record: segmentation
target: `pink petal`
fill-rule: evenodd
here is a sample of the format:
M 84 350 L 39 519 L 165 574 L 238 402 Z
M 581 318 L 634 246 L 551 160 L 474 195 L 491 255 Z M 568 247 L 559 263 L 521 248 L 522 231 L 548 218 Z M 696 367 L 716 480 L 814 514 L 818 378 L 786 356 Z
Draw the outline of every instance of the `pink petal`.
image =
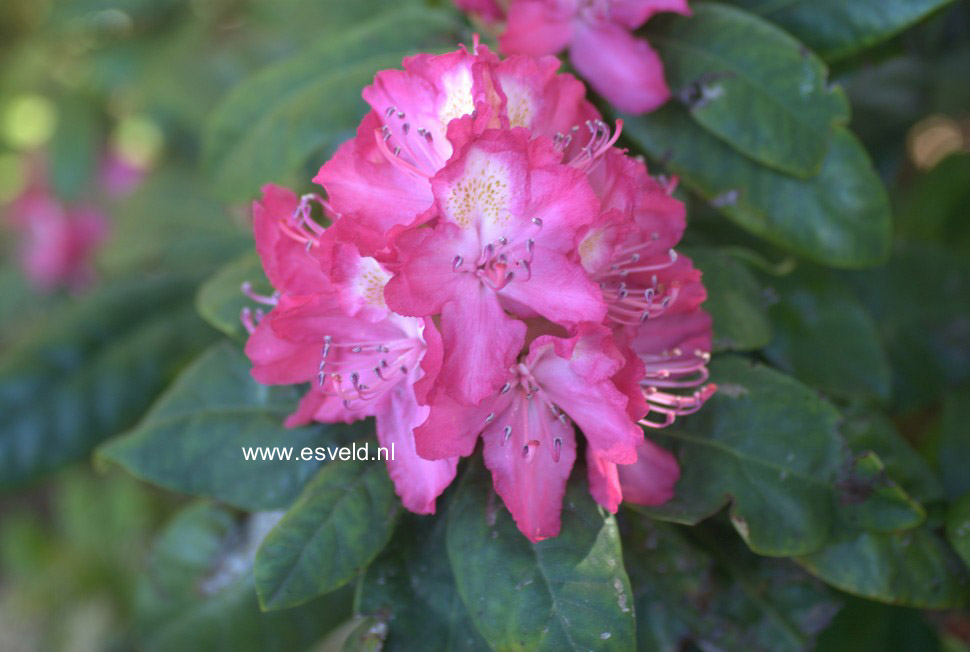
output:
M 474 275 L 456 272 L 454 263 L 457 256 L 473 262 L 480 253 L 477 236 L 473 231 L 447 224 L 440 224 L 433 230 L 425 228 L 405 231 L 397 239 L 397 251 L 400 261 L 399 270 L 385 287 L 384 295 L 388 306 L 398 314 L 421 317 L 432 315 L 441 311 L 443 305 L 459 296 L 472 292 L 480 283 Z
M 425 420 L 430 410 L 427 406 L 419 406 L 415 399 L 413 389 L 406 383 L 402 382 L 390 393 L 376 419 L 377 435 L 381 446 L 390 449 L 393 445 L 394 457 L 387 459 L 387 467 L 396 491 L 406 508 L 418 514 L 434 514 L 436 499 L 454 479 L 459 458 L 453 457 L 441 460 L 426 460 L 417 454 L 413 429 Z
M 536 58 L 528 56 L 512 56 L 497 65 L 495 75 L 505 100 L 505 112 L 508 117 L 510 127 L 526 127 L 536 136 L 552 137 L 559 133 L 569 133 L 572 127 L 600 117 L 596 109 L 585 99 L 586 91 L 584 85 L 572 75 L 556 73 L 561 64 L 558 58 L 551 56 Z
M 318 258 L 307 251 L 305 243 L 298 241 L 281 230 L 281 224 L 292 224 L 294 215 L 300 200 L 291 190 L 272 184 L 264 185 L 262 199 L 252 203 L 253 225 L 256 248 L 260 256 L 264 270 L 272 286 L 279 291 L 300 294 L 314 292 L 328 287 L 329 283 L 321 268 Z
M 570 261 L 562 254 L 543 249 L 537 248 L 531 266 L 531 279 L 510 283 L 498 294 L 502 299 L 507 298 L 556 323 L 566 326 L 584 321 L 601 322 L 606 314 L 606 306 L 603 300 L 601 289 L 590 279 L 581 265 Z M 525 274 L 524 270 L 516 269 L 515 274 Z M 514 304 L 506 304 L 511 310 Z
M 524 344 L 526 328 L 524 323 L 508 316 L 502 308 L 495 293 L 480 284 L 445 304 L 441 312 L 441 329 L 444 348 L 444 357 L 439 379 L 442 388 L 461 404 L 475 405 L 499 388 L 506 380 L 509 369 Z
M 643 113 L 657 108 L 669 99 L 670 92 L 664 77 L 662 62 L 654 50 L 643 40 L 637 38 L 622 28 L 611 24 L 602 24 L 595 27 L 585 26 L 577 31 L 570 50 L 570 60 L 583 77 L 596 91 L 622 111 L 633 113 Z
M 590 492 L 596 502 L 612 513 L 616 513 L 623 496 L 616 464 L 603 460 L 593 447 L 589 447 L 586 452 L 587 474 Z
M 675 457 L 668 451 L 645 439 L 637 452 L 637 459 L 635 463 L 627 465 L 618 465 L 617 469 L 622 489 L 623 500 L 634 504 L 651 506 L 661 504 L 673 497 L 675 486 L 680 476 L 680 469 Z
M 319 362 L 319 345 L 292 341 L 282 338 L 275 333 L 271 325 L 274 316 L 272 312 L 257 325 L 245 346 L 245 352 L 253 364 L 251 374 L 256 381 L 265 384 L 291 384 L 308 382 L 316 376 Z
M 440 460 L 458 456 L 465 457 L 471 455 L 477 442 L 478 436 L 487 425 L 486 417 L 491 414 L 501 413 L 508 404 L 508 399 L 501 401 L 495 396 L 487 398 L 476 406 L 466 406 L 460 404 L 443 392 L 438 392 L 430 405 L 430 411 L 426 421 L 414 430 L 416 450 L 421 457 L 431 460 Z
M 569 340 L 547 336 L 540 337 L 532 343 L 526 362 L 540 387 L 580 428 L 589 443 L 603 459 L 616 463 L 632 463 L 636 458 L 636 448 L 643 440 L 643 432 L 630 418 L 627 412 L 628 397 L 618 390 L 610 378 L 624 366 L 625 361 L 613 344 L 608 328 L 586 324 L 581 328 L 579 334 Z
M 323 165 L 314 180 L 325 188 L 333 210 L 349 221 L 341 227 L 357 233 L 356 242 L 364 255 L 374 255 L 384 246 L 387 231 L 398 225 L 408 225 L 418 222 L 433 202 L 428 179 L 415 178 L 389 162 L 376 145 L 375 132 L 379 133 L 380 123 L 376 115 L 371 112 L 359 126 L 357 137 L 341 145 L 331 159 Z
M 500 38 L 500 50 L 506 54 L 519 54 L 535 56 L 558 53 L 568 45 L 573 36 L 573 13 L 563 8 L 557 7 L 555 3 L 544 0 L 518 0 L 509 7 L 507 19 L 507 28 Z
M 495 418 L 483 434 L 485 464 L 492 473 L 495 489 L 511 513 L 519 529 L 530 541 L 535 542 L 558 535 L 561 526 L 560 515 L 567 481 L 576 457 L 574 432 L 572 427 L 561 422 L 545 407 L 521 396 L 514 400 L 510 408 Z M 511 426 L 511 434 L 506 437 L 506 426 Z M 558 447 L 553 446 L 554 439 L 559 439 Z

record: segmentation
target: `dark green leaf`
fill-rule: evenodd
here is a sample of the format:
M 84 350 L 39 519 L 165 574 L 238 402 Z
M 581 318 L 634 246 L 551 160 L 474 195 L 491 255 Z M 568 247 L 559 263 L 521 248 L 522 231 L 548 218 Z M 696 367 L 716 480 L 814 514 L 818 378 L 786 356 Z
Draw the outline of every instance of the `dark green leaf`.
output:
M 936 241 L 952 249 L 960 246 L 964 252 L 970 251 L 970 220 L 966 219 L 966 208 L 970 203 L 970 184 L 965 183 L 970 176 L 970 153 L 958 152 L 947 157 L 930 170 L 918 177 L 901 197 L 897 220 L 897 234 L 909 238 Z
M 767 358 L 778 367 L 810 385 L 839 396 L 870 396 L 888 400 L 891 387 L 891 373 L 887 357 L 881 345 L 876 325 L 855 296 L 838 278 L 824 270 L 802 267 L 791 275 L 764 280 L 778 293 L 778 301 L 770 310 L 775 336 L 764 352 Z
M 344 585 L 373 560 L 391 538 L 400 505 L 383 463 L 361 460 L 333 463 L 325 466 L 307 486 L 299 498 L 265 540 L 256 555 L 255 578 L 261 605 L 266 609 L 277 609 L 295 606 Z
M 914 500 L 894 481 L 887 475 L 885 466 L 875 453 L 867 452 L 855 457 L 852 475 L 840 482 L 841 497 L 840 524 L 848 527 L 877 532 L 893 532 L 918 527 L 926 519 L 926 512 L 919 503 Z
M 767 317 L 766 302 L 759 284 L 745 265 L 725 252 L 712 248 L 691 248 L 684 251 L 703 273 L 703 281 L 708 293 L 708 300 L 702 305 L 711 315 L 713 321 L 715 350 L 735 350 L 744 351 L 758 349 L 768 344 L 771 339 L 771 325 Z
M 632 514 L 621 522 L 625 557 L 636 601 L 638 650 L 656 652 L 697 648 L 702 649 L 745 650 L 752 652 L 797 652 L 807 649 L 814 635 L 827 624 L 840 605 L 821 584 L 789 561 L 758 558 L 735 546 L 726 545 L 724 537 L 705 536 L 714 544 L 708 548 L 689 538 L 700 534 L 700 527 L 690 532 Z
M 221 342 L 202 354 L 177 380 L 132 431 L 101 448 L 100 456 L 120 465 L 136 476 L 175 491 L 214 498 L 246 510 L 280 509 L 289 506 L 324 461 L 318 459 L 300 460 L 302 449 L 341 445 L 362 428 L 339 425 L 318 425 L 291 429 L 283 428 L 283 419 L 295 410 L 300 391 L 296 386 L 270 387 L 258 384 L 250 376 L 251 364 L 233 343 Z M 289 449 L 292 455 L 288 460 L 245 459 L 244 452 L 254 447 Z
M 896 430 L 892 422 L 884 415 L 874 410 L 864 408 L 860 405 L 853 405 L 844 411 L 844 420 L 840 429 L 850 448 L 854 453 L 874 452 L 885 466 L 885 474 L 892 480 L 896 482 L 910 495 L 922 503 L 929 503 L 941 500 L 943 496 L 943 489 L 939 480 L 925 460 Z
M 776 23 L 803 41 L 827 59 L 839 59 L 871 46 L 894 35 L 934 11 L 952 2 L 952 0 L 817 0 L 733 0 L 733 2 Z
M 446 546 L 460 594 L 478 630 L 494 650 L 628 650 L 634 648 L 634 618 L 631 589 L 624 567 L 616 521 L 591 500 L 585 480 L 571 481 L 564 499 L 561 534 L 533 545 L 523 536 L 491 487 L 491 478 L 480 463 L 468 467 L 449 510 Z
M 380 615 L 388 620 L 389 632 L 384 648 L 385 652 L 420 650 L 442 650 L 461 651 L 484 650 L 488 647 L 475 628 L 460 598 L 448 560 L 445 544 L 445 514 L 438 514 L 433 518 L 406 514 L 387 548 L 366 570 L 358 590 L 357 613 Z
M 941 539 L 925 527 L 895 534 L 848 532 L 839 540 L 814 553 L 796 559 L 802 566 L 831 585 L 852 594 L 879 601 L 921 608 L 954 608 L 966 604 L 970 585 L 966 574 Z
M 221 650 L 237 652 L 285 652 L 306 647 L 319 639 L 350 615 L 351 596 L 349 591 L 336 592 L 298 608 L 277 613 L 261 613 L 254 590 L 251 568 L 253 552 L 273 519 L 270 514 L 257 514 L 243 523 L 237 523 L 228 511 L 202 503 L 196 503 L 181 511 L 162 533 L 156 545 L 145 575 L 138 589 L 136 612 L 141 642 L 146 650 L 164 652 L 175 650 Z
M 266 311 L 266 306 L 260 306 L 245 296 L 241 290 L 243 282 L 249 282 L 254 292 L 264 295 L 271 295 L 274 291 L 265 277 L 258 254 L 250 252 L 226 265 L 200 287 L 196 300 L 196 305 L 200 314 L 209 324 L 233 338 L 240 340 L 246 338 L 246 332 L 240 320 L 242 310 L 247 307 L 253 310 L 261 307 Z
M 881 604 L 866 600 L 850 598 L 829 627 L 818 638 L 817 652 L 926 652 L 941 652 L 939 637 L 921 613 L 915 610 Z
M 240 199 L 253 196 L 264 182 L 284 180 L 306 162 L 310 156 L 343 137 L 351 136 L 366 107 L 359 94 L 379 69 L 399 66 L 403 56 L 426 49 L 456 27 L 452 15 L 418 5 L 379 14 L 313 46 L 294 58 L 261 70 L 235 88 L 214 112 L 205 133 L 204 164 L 216 192 L 223 197 Z
M 888 265 L 877 269 L 845 274 L 845 278 L 873 317 L 889 355 L 893 371 L 893 408 L 898 411 L 912 410 L 935 400 L 947 386 L 958 386 L 970 380 L 970 294 L 970 266 L 967 259 L 930 243 L 909 243 L 897 248 Z
M 829 149 L 818 175 L 811 179 L 798 179 L 762 166 L 738 153 L 694 123 L 683 108 L 668 106 L 650 115 L 627 119 L 624 132 L 653 158 L 661 161 L 689 187 L 742 227 L 771 242 L 817 262 L 836 267 L 860 267 L 881 262 L 890 253 L 891 215 L 886 192 L 865 151 L 853 135 L 843 127 L 834 128 Z
M 952 503 L 949 508 L 946 517 L 946 533 L 948 541 L 968 567 L 970 567 L 970 492 Z
M 945 394 L 940 436 L 939 453 L 939 463 L 945 488 L 949 498 L 955 499 L 970 492 L 970 431 L 970 389 Z
M 88 453 L 97 443 L 131 426 L 184 362 L 210 342 L 214 333 L 195 315 L 190 302 L 196 281 L 183 277 L 163 277 L 150 279 L 138 278 L 104 287 L 77 303 L 49 315 L 44 326 L 19 345 L 8 351 L 0 363 L 0 490 L 16 487 L 43 473 Z
M 681 421 L 676 426 L 650 433 L 653 439 L 676 450 L 682 471 L 673 499 L 660 506 L 642 510 L 659 519 L 693 525 L 731 503 L 731 520 L 754 553 L 773 556 L 802 555 L 821 548 L 840 524 L 864 522 L 875 527 L 893 529 L 911 526 L 923 514 L 901 509 L 900 502 L 911 508 L 910 501 L 892 490 L 890 499 L 878 490 L 884 486 L 882 478 L 872 476 L 869 461 L 859 469 L 843 456 L 843 443 L 838 433 L 839 413 L 809 388 L 778 372 L 733 356 L 716 358 L 709 369 L 719 389 L 699 413 Z
M 663 21 L 652 21 L 648 34 L 649 42 L 657 48 L 664 62 L 664 73 L 676 97 L 686 104 L 693 118 L 705 128 L 744 154 L 763 164 L 789 174 L 806 177 L 817 174 L 827 151 L 833 126 L 848 123 L 849 105 L 841 89 L 830 88 L 827 83 L 827 71 L 821 60 L 785 32 L 751 14 L 726 5 L 703 3 L 694 7 L 691 17 L 672 17 Z

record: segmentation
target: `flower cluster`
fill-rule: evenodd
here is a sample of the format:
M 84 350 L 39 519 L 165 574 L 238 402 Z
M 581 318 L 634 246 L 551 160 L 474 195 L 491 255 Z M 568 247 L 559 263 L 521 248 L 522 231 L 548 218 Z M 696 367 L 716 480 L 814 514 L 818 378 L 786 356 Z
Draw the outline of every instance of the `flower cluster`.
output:
M 659 56 L 647 42 L 630 34 L 658 12 L 669 12 L 691 15 L 687 0 L 454 0 L 459 8 L 481 17 L 484 21 L 497 24 L 505 18 L 506 25 L 500 41 L 502 53 L 538 56 L 557 53 L 568 48 L 571 63 L 596 91 L 621 110 L 637 113 L 653 110 L 667 101 L 670 95 Z
M 244 311 L 254 378 L 265 384 L 313 383 L 287 424 L 353 421 L 374 415 L 381 446 L 395 444 L 396 456 L 387 466 L 403 505 L 417 513 L 433 513 L 436 499 L 454 478 L 459 457 L 471 455 L 482 438 L 485 463 L 521 531 L 533 542 L 558 534 L 565 484 L 581 447 L 574 425 L 583 433 L 590 489 L 597 502 L 614 512 L 621 500 L 653 505 L 669 499 L 680 471 L 673 456 L 645 439 L 642 426 L 661 427 L 698 408 L 715 389 L 706 383 L 711 338 L 710 317 L 699 307 L 706 295 L 698 271 L 673 249 L 686 225 L 684 205 L 670 195 L 674 184 L 649 177 L 644 165 L 613 146 L 617 136 L 586 100 L 582 83 L 559 73 L 556 58 L 500 57 L 479 45 L 438 56 L 422 54 L 404 60 L 404 70 L 382 70 L 362 94 L 373 110 L 314 178 L 326 191 L 326 199 L 269 186 L 254 207 L 256 245 L 275 295 L 251 297 L 272 307 L 266 315 Z

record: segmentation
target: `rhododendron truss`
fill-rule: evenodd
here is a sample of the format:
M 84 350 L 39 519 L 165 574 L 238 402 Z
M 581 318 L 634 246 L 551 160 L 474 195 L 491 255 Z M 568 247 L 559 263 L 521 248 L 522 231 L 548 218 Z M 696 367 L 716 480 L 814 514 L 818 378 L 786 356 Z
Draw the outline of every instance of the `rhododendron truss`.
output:
M 405 507 L 419 513 L 433 513 L 436 499 L 455 476 L 459 458 L 473 454 L 480 436 L 496 489 L 522 531 L 533 542 L 558 534 L 564 490 L 578 453 L 584 449 L 591 492 L 598 502 L 614 513 L 622 500 L 653 505 L 669 500 L 680 471 L 672 455 L 644 438 L 644 427 L 661 427 L 699 408 L 715 389 L 706 383 L 712 332 L 699 272 L 673 250 L 685 227 L 684 205 L 671 196 L 674 184 L 651 179 L 644 165 L 613 146 L 619 134 L 603 122 L 575 78 L 558 73 L 556 58 L 513 57 L 503 60 L 478 44 L 472 50 L 407 58 L 402 69 L 382 71 L 362 94 L 372 108 L 352 141 L 345 142 L 315 177 L 327 194 L 301 196 L 271 185 L 254 207 L 256 244 L 275 294 L 250 297 L 268 306 L 268 313 L 244 311 L 254 378 L 263 383 L 313 383 L 287 424 L 352 421 L 373 416 L 381 446 L 395 445 L 397 455 L 387 466 Z
M 557 53 L 568 48 L 570 62 L 595 90 L 619 109 L 633 113 L 643 113 L 657 108 L 669 99 L 670 95 L 660 58 L 646 41 L 631 34 L 656 13 L 669 12 L 691 15 L 687 0 L 454 0 L 457 6 L 489 23 L 498 24 L 505 18 L 505 28 L 500 38 L 501 51 L 507 54 L 544 55 Z

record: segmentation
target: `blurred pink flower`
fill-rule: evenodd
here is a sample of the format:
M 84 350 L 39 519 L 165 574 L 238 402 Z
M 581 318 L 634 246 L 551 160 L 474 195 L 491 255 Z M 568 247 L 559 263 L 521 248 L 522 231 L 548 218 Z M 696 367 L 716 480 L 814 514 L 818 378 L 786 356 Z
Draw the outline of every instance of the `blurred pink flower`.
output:
M 44 188 L 35 185 L 7 206 L 8 223 L 19 235 L 18 249 L 22 267 L 27 278 L 40 290 L 49 291 L 59 286 L 66 286 L 75 290 L 83 288 L 93 280 L 94 273 L 91 261 L 94 252 L 108 235 L 109 221 L 100 211 L 90 207 L 67 207 L 61 203 Z
M 144 179 L 147 173 L 145 169 L 127 161 L 116 152 L 110 151 L 103 157 L 100 170 L 100 185 L 109 196 L 116 197 L 126 196 L 134 192 Z
M 271 309 L 268 314 L 245 312 L 254 377 L 262 383 L 315 383 L 287 423 L 350 421 L 375 415 L 380 442 L 395 442 L 405 456 L 388 465 L 397 490 L 408 509 L 425 513 L 454 476 L 458 458 L 474 452 L 480 435 L 495 487 L 523 533 L 533 542 L 558 534 L 562 498 L 577 452 L 574 422 L 584 435 L 590 489 L 595 499 L 613 512 L 622 500 L 654 505 L 670 498 L 680 472 L 672 454 L 645 440 L 642 427 L 661 427 L 698 409 L 715 389 L 706 383 L 711 334 L 699 272 L 673 249 L 684 229 L 684 206 L 670 195 L 675 184 L 650 178 L 644 165 L 612 146 L 617 136 L 584 98 L 582 85 L 569 75 L 557 75 L 555 58 L 513 57 L 503 61 L 477 43 L 473 50 L 406 58 L 403 70 L 382 71 L 363 93 L 373 110 L 315 178 L 327 190 L 327 199 L 268 186 L 254 208 L 254 231 L 263 266 L 276 292 L 268 298 L 248 293 Z M 315 203 L 332 224 L 326 228 L 310 214 Z

